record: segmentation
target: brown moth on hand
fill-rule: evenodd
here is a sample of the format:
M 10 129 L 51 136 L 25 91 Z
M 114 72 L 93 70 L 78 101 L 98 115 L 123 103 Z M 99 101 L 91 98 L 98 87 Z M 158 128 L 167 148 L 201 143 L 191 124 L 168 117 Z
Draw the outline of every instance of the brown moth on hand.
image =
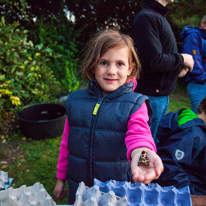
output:
M 144 151 L 142 151 L 138 162 L 138 166 L 142 164 L 146 166 L 149 166 L 149 159 L 146 152 Z

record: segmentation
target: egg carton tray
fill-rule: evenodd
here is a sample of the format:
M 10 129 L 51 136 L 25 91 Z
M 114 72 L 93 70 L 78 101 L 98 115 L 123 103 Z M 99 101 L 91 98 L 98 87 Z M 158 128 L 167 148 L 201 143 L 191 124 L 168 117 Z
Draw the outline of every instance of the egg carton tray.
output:
M 56 206 L 56 204 L 51 197 L 47 192 L 43 186 L 43 185 L 37 182 L 33 186 L 27 187 L 26 185 L 22 185 L 21 187 L 16 189 L 10 188 L 9 189 L 0 191 L 0 206 Z
M 13 180 L 13 178 L 8 178 L 8 173 L 3 171 L 0 171 L 0 191 L 3 190 L 7 189 L 11 184 Z
M 93 185 L 95 186 L 89 188 L 85 186 L 84 182 L 80 182 L 79 186 L 76 193 L 76 197 L 75 201 L 74 206 L 126 206 L 127 204 L 127 198 L 125 197 L 119 198 L 121 197 L 117 197 L 113 191 L 109 191 L 106 193 L 100 192 L 99 188 L 97 185 Z
M 192 206 L 191 196 L 190 193 L 189 186 L 184 187 L 180 189 L 177 189 L 173 186 L 166 187 L 162 187 L 159 185 L 155 183 L 151 183 L 147 185 L 140 183 L 122 182 L 111 180 L 106 182 L 102 182 L 96 179 L 95 178 L 94 183 L 94 184 L 99 187 L 99 190 L 104 193 L 108 193 L 109 191 L 113 191 L 117 197 L 126 197 L 127 201 L 127 206 L 182 206 Z

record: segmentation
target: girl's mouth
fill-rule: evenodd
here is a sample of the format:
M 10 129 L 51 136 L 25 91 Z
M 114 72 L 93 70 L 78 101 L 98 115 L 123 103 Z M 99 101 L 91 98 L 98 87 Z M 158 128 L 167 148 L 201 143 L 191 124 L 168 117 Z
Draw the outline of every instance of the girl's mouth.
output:
M 117 79 L 112 79 L 104 78 L 104 80 L 110 83 L 111 81 L 111 83 L 117 81 Z

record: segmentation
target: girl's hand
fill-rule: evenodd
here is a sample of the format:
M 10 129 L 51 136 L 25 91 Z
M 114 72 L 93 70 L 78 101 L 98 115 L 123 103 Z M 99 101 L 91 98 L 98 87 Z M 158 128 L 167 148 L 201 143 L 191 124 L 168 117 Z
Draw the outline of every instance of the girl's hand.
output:
M 162 162 L 160 158 L 156 153 L 152 151 L 147 148 L 138 148 L 134 150 L 133 149 L 131 156 L 132 159 L 131 164 L 131 169 L 133 176 L 133 180 L 137 183 L 141 183 L 149 184 L 152 180 L 157 179 L 158 179 L 164 168 Z M 138 163 L 141 153 L 144 150 L 146 152 L 149 159 L 149 165 L 147 166 L 140 164 L 138 167 Z
M 65 181 L 60 179 L 57 179 L 56 185 L 53 192 L 54 196 L 58 199 L 56 200 L 60 200 L 64 198 L 67 194 L 67 190 L 64 189 L 65 183 Z

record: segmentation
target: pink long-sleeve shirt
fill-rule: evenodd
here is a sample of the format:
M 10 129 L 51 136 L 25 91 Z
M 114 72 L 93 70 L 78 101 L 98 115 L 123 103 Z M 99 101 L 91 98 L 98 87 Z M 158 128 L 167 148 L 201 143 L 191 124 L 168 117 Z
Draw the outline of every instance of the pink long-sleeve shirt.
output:
M 133 114 L 131 116 L 127 126 L 128 127 L 128 131 L 126 133 L 125 143 L 127 148 L 127 158 L 130 162 L 131 160 L 131 154 L 132 150 L 133 150 L 140 147 L 146 147 L 155 152 L 156 152 L 156 147 L 148 124 L 149 119 L 147 107 L 145 101 L 140 108 Z M 57 168 L 58 172 L 57 173 L 57 178 L 62 180 L 66 180 L 67 178 L 67 166 L 68 162 L 67 155 L 70 152 L 67 150 L 68 140 L 69 130 L 69 126 L 68 119 L 66 119 L 63 135 L 62 141 L 60 147 L 60 153 Z M 136 86 L 136 80 L 132 79 L 134 83 L 134 89 Z

